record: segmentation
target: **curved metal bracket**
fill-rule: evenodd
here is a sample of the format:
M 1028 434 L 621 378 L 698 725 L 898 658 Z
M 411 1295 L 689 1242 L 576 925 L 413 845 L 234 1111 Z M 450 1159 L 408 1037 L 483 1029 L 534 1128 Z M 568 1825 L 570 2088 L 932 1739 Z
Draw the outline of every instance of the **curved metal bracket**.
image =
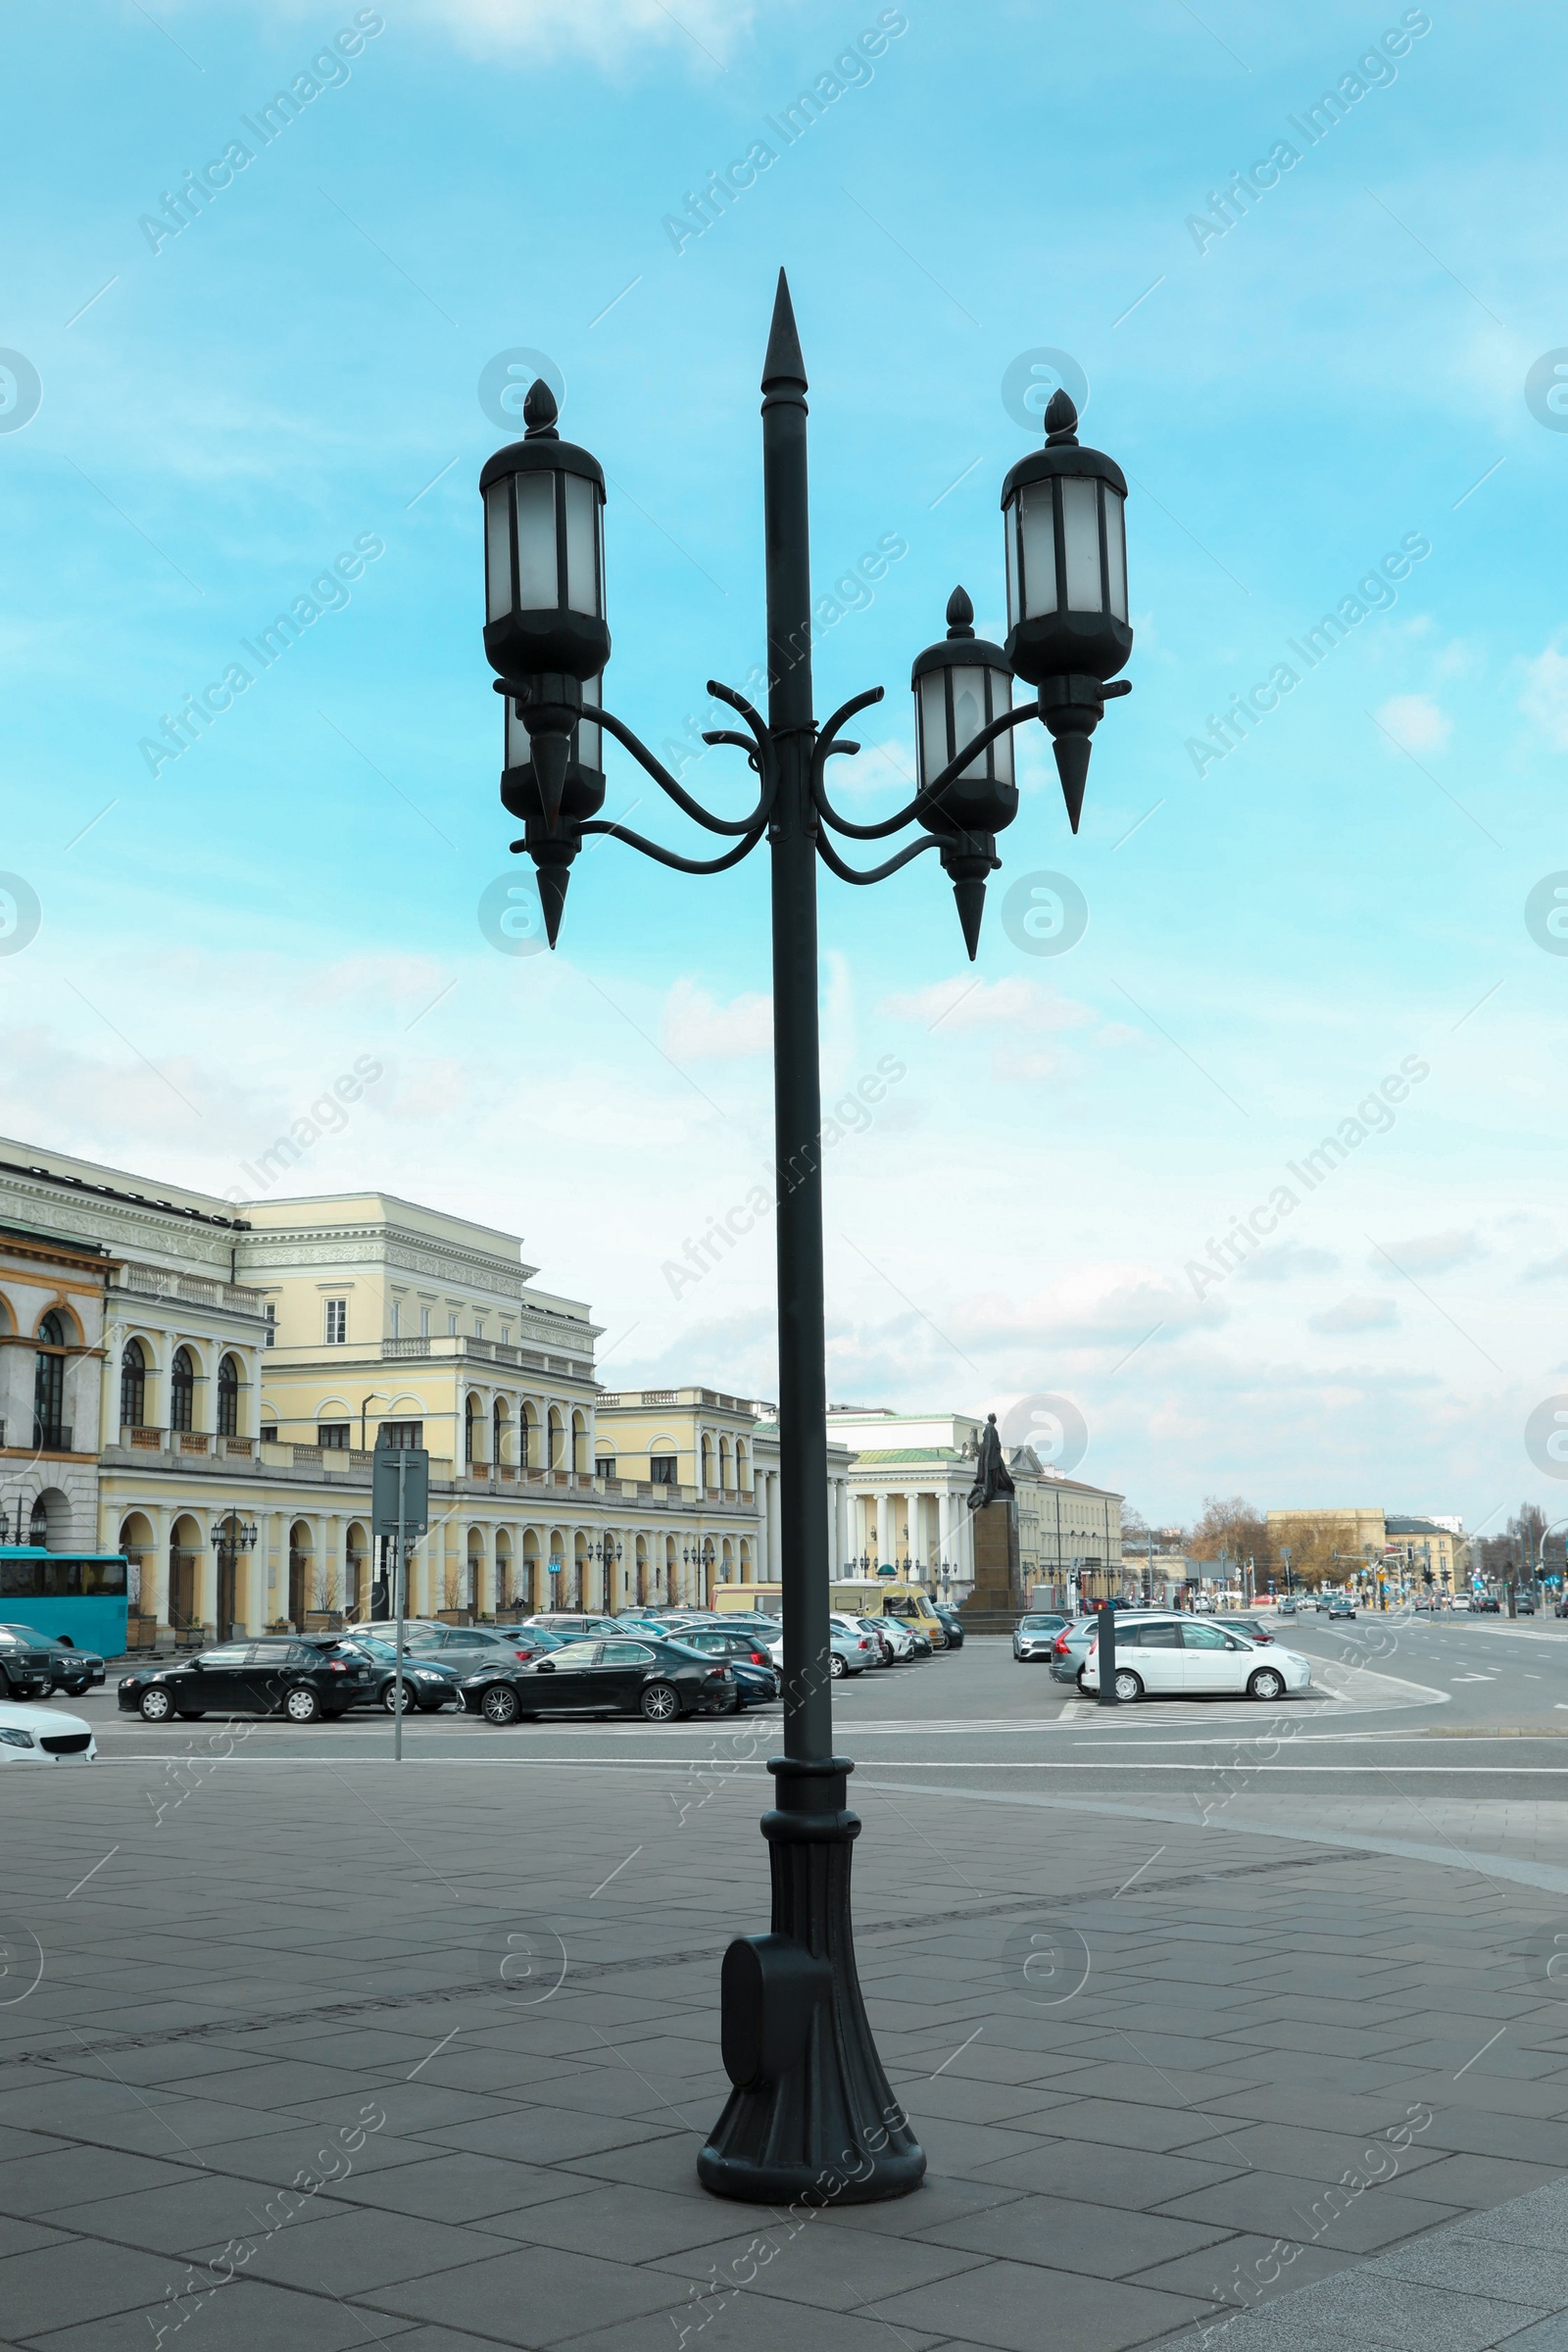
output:
M 936 836 L 930 835 L 906 847 L 895 856 L 873 869 L 861 871 L 849 866 L 839 857 L 825 835 L 818 833 L 816 845 L 820 856 L 831 871 L 847 882 L 858 885 L 869 885 L 883 880 L 928 850 L 941 846 Z
M 766 821 L 775 788 L 770 740 L 749 705 L 742 705 L 743 710 L 756 724 L 758 751 L 753 760 L 761 780 L 761 792 L 758 805 L 744 820 L 729 820 L 713 815 L 690 795 L 626 724 L 606 708 L 593 714 L 596 721 L 621 745 L 679 808 L 706 829 L 723 835 L 751 834 Z M 736 704 L 741 700 L 725 690 L 718 697 Z
M 578 828 L 583 836 L 594 834 L 615 839 L 631 847 L 650 858 L 673 870 L 696 875 L 716 873 L 736 864 L 756 847 L 765 829 L 765 817 L 763 823 L 749 831 L 733 850 L 709 861 L 688 858 L 656 843 L 617 823 L 599 820 L 587 820 Z
M 896 814 L 872 824 L 860 825 L 838 814 L 827 799 L 822 779 L 826 760 L 838 751 L 849 752 L 856 747 L 831 742 L 827 729 L 819 740 L 811 770 L 812 800 L 821 817 L 836 831 L 855 840 L 883 839 L 937 808 L 941 797 L 984 750 L 1007 730 L 1039 716 L 1038 702 L 1031 700 L 1000 715 L 973 737 L 936 778 Z M 856 710 L 880 698 L 881 689 L 845 706 L 830 724 L 833 728 Z

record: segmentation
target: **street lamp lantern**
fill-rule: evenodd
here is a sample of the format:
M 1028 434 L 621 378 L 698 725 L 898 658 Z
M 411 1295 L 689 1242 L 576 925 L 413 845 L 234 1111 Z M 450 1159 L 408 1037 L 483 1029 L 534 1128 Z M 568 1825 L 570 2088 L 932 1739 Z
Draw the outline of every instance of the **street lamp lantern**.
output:
M 1077 408 L 1059 387 L 1046 407 L 1046 445 L 1015 464 L 1003 485 L 1009 624 L 1004 656 L 1016 674 L 1039 689 L 1039 714 L 1051 730 L 1071 828 L 1077 832 L 1088 767 L 1091 737 L 1106 699 L 1129 691 L 1128 683 L 1106 686 L 1129 659 L 1133 638 L 1128 616 L 1125 524 L 1126 477 L 1112 459 L 1077 442 Z
M 558 436 L 556 398 L 538 381 L 523 404 L 527 432 L 483 466 L 486 588 L 485 653 L 510 710 L 502 801 L 524 827 L 514 847 L 534 860 L 550 947 L 556 947 L 571 865 L 588 836 L 610 837 L 675 872 L 717 875 L 767 843 L 770 870 L 779 1398 L 780 1576 L 784 1656 L 783 1754 L 770 1760 L 776 1801 L 761 1823 L 771 1860 L 772 1933 L 732 1942 L 722 1969 L 722 2055 L 734 2091 L 698 2159 L 699 2179 L 718 2194 L 773 2205 L 818 2197 L 824 2178 L 854 2203 L 906 2193 L 922 2180 L 926 2161 L 879 2060 L 857 1979 L 850 1898 L 851 1854 L 861 1826 L 848 1799 L 852 1763 L 833 1747 L 823 1249 L 817 863 L 854 887 L 878 884 L 933 849 L 953 883 L 967 952 L 974 958 L 997 838 L 1019 810 L 1010 731 L 1038 717 L 1052 733 L 1073 831 L 1081 813 L 1090 737 L 1131 651 L 1122 514 L 1127 481 L 1110 460 L 1077 445 L 1075 410 L 1057 394 L 1047 411 L 1047 445 L 1013 468 L 1005 486 L 1009 631 L 1005 649 L 976 638 L 968 594 L 954 592 L 947 637 L 913 662 L 918 774 L 915 797 L 888 817 L 858 823 L 835 808 L 826 787 L 829 761 L 858 754 L 844 728 L 884 695 L 880 686 L 858 693 L 819 722 L 813 698 L 806 369 L 787 283 L 780 271 L 760 387 L 766 608 L 767 715 L 720 680 L 707 690 L 739 723 L 705 730 L 703 741 L 739 750 L 752 777 L 743 813 L 725 817 L 704 807 L 601 697 L 609 653 L 602 525 L 605 478 L 596 459 Z M 717 838 L 712 856 L 695 858 L 604 817 L 603 737 L 612 736 L 684 816 Z M 910 833 L 915 837 L 869 868 L 850 864 L 840 846 Z M 689 1551 L 710 1573 L 713 1544 L 696 1538 Z M 1015 707 L 1013 672 L 1038 691 Z
M 521 807 L 502 796 L 514 814 L 542 817 L 541 848 L 557 834 L 586 682 L 600 677 L 612 649 L 606 614 L 603 533 L 604 472 L 588 451 L 559 438 L 555 397 L 541 380 L 531 387 L 524 404 L 525 437 L 494 453 L 481 471 L 485 533 L 485 651 L 528 744 L 529 760 L 518 761 L 508 729 L 507 775 L 528 768 L 533 784 L 526 794 L 514 785 Z M 539 854 L 529 842 L 541 869 L 540 885 L 552 945 L 551 901 L 558 923 L 567 859 Z M 595 813 L 598 804 L 569 810 L 575 817 Z
M 1011 671 L 1001 648 L 974 635 L 972 602 L 961 586 L 955 589 L 947 608 L 948 637 L 926 648 L 913 662 L 911 682 L 916 704 L 916 765 L 921 794 L 934 793 L 919 819 L 937 841 L 942 862 L 953 884 L 969 957 L 976 952 L 987 875 L 999 865 L 995 837 L 1017 813 L 1011 728 Z M 974 754 L 938 798 L 933 790 L 970 746 Z

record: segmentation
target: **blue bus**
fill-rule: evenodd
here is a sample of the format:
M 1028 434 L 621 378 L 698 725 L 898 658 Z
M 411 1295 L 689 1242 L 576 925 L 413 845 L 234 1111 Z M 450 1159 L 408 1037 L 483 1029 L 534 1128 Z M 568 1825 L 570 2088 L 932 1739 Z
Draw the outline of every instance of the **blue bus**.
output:
M 40 1546 L 0 1546 L 0 1624 L 30 1627 L 36 1633 L 114 1659 L 126 1650 L 127 1562 L 123 1555 L 51 1552 Z

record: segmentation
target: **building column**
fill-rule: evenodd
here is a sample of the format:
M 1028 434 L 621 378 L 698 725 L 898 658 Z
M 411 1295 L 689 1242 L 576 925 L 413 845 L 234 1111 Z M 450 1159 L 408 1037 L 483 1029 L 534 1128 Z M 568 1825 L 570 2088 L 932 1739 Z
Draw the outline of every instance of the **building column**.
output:
M 953 1504 L 951 1490 L 945 1487 L 938 1492 L 937 1499 L 938 1511 L 938 1558 L 952 1563 L 955 1558 L 952 1516 Z
M 202 1538 L 203 1551 L 196 1578 L 197 1603 L 196 1614 L 202 1629 L 217 1628 L 217 1553 L 210 1541 L 210 1527 L 203 1522 L 213 1517 L 209 1512 L 196 1515 Z
M 783 1554 L 781 1521 L 781 1489 L 779 1472 L 769 1472 L 766 1484 L 767 1533 L 768 1552 L 772 1582 L 782 1582 L 783 1568 Z
M 884 1491 L 875 1494 L 875 1557 L 873 1563 L 873 1574 L 883 1561 L 893 1558 L 894 1548 L 891 1541 L 892 1495 Z
M 143 1613 L 153 1615 L 156 1628 L 165 1629 L 169 1624 L 169 1535 L 172 1515 L 167 1507 L 160 1505 L 144 1505 L 144 1510 L 153 1534 L 151 1566 L 143 1565 L 141 1605 Z

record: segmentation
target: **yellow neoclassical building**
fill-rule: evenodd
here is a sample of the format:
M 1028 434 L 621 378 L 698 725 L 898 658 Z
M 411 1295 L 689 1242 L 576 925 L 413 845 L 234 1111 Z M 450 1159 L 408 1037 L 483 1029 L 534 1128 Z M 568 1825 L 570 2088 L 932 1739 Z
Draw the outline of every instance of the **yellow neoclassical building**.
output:
M 599 1446 L 594 1325 L 584 1304 L 536 1289 L 516 1237 L 378 1192 L 235 1206 L 228 1200 L 27 1145 L 0 1143 L 0 1223 L 61 1250 L 102 1309 L 75 1317 L 61 1387 L 75 1418 L 71 1443 L 93 1442 L 74 1462 L 8 1446 L 18 1510 L 29 1514 L 46 1490 L 60 1526 L 96 1515 L 97 1547 L 126 1551 L 141 1635 L 257 1632 L 323 1610 L 368 1611 L 378 1562 L 369 1520 L 371 1453 L 382 1431 L 431 1452 L 431 1525 L 411 1561 L 410 1609 L 499 1612 L 707 1598 L 712 1583 L 756 1567 L 760 1503 L 750 1439 L 760 1408 L 713 1391 L 690 1391 L 695 1441 L 677 1478 Z M 18 1285 L 15 1315 L 28 1376 L 36 1380 L 38 1291 Z M 83 1381 L 95 1384 L 95 1414 L 80 1404 Z

